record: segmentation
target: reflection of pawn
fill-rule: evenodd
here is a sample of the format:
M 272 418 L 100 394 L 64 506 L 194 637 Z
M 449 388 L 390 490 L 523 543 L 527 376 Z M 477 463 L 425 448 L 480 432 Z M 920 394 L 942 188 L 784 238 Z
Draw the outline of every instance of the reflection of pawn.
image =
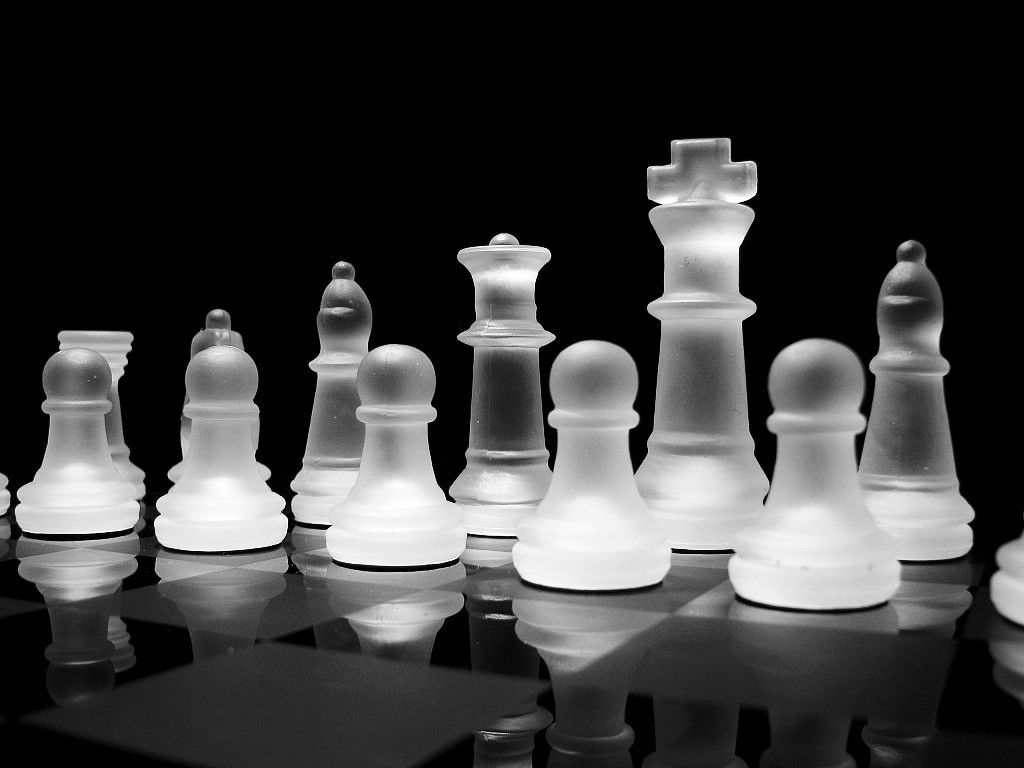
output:
M 61 351 L 50 357 L 43 369 L 43 387 L 47 397 L 42 406 L 44 412 L 50 414 L 49 434 L 43 461 L 32 482 L 18 489 L 19 505 L 14 509 L 18 524 L 25 533 L 40 535 L 99 534 L 127 531 L 135 525 L 139 517 L 139 504 L 135 499 L 135 488 L 121 476 L 111 457 L 103 416 L 112 408 L 107 397 L 111 387 L 110 367 L 98 353 L 80 348 Z
M 333 268 L 333 279 L 324 292 L 317 319 L 321 349 L 320 354 L 309 364 L 317 377 L 311 420 L 301 470 L 291 483 L 291 489 L 297 493 L 290 507 L 297 523 L 324 527 L 331 525 L 327 512 L 346 498 L 357 477 L 365 428 L 355 415 L 360 400 L 356 386 L 356 370 L 367 351 L 372 317 L 370 305 L 366 295 L 354 279 L 355 271 L 347 262 L 337 262 Z
M 900 560 L 940 560 L 960 557 L 969 551 L 974 536 L 968 525 L 975 513 L 960 494 L 943 388 L 943 377 L 950 368 L 938 349 L 944 311 L 938 282 L 925 264 L 925 248 L 915 241 L 907 241 L 898 248 L 896 265 L 888 274 L 881 289 L 877 310 L 880 350 L 869 366 L 876 377 L 870 419 L 862 452 L 859 476 L 865 502 L 881 528 L 895 538 Z
M 325 548 L 326 531 L 315 528 L 293 528 L 289 541 L 294 545 L 302 538 L 316 538 L 319 545 L 291 555 L 290 560 L 302 575 L 306 593 L 307 602 L 312 620 L 316 647 L 321 650 L 359 652 L 358 637 L 347 620 L 334 614 L 330 604 L 331 596 L 329 575 L 336 566 Z
M 992 577 L 990 586 L 992 602 L 1001 615 L 1017 624 L 1024 625 L 1024 534 L 1019 538 L 1000 547 L 996 555 L 998 570 Z
M 283 575 L 288 569 L 288 560 L 283 548 L 270 552 L 268 559 L 261 561 L 259 569 L 230 567 L 196 576 L 195 565 L 232 565 L 231 556 L 196 555 L 187 559 L 157 554 L 155 572 L 161 580 L 158 586 L 159 595 L 172 601 L 184 617 L 191 638 L 194 660 L 206 659 L 223 653 L 240 651 L 254 646 L 260 622 L 270 600 L 285 591 L 286 583 Z
M 629 457 L 628 432 L 639 420 L 632 408 L 639 382 L 634 361 L 623 348 L 603 341 L 585 341 L 570 346 L 555 359 L 550 376 L 550 390 L 555 406 L 548 421 L 559 433 L 559 446 L 552 483 L 538 509 L 521 522 L 513 555 L 515 566 L 524 580 L 541 586 L 578 590 L 617 590 L 644 587 L 659 583 L 669 570 L 671 551 L 636 488 Z
M 108 639 L 108 623 L 111 616 L 118 614 L 118 601 L 122 581 L 137 570 L 137 562 L 131 554 L 84 548 L 72 548 L 24 558 L 19 567 L 19 576 L 35 584 L 45 600 L 49 614 L 53 641 L 44 652 L 50 666 L 47 672 L 47 688 L 52 700 L 61 705 L 80 703 L 112 688 L 115 680 L 115 647 Z
M 534 289 L 538 271 L 551 259 L 548 249 L 521 245 L 512 235 L 499 234 L 486 246 L 461 249 L 457 258 L 472 274 L 476 292 L 476 322 L 458 339 L 473 347 L 473 385 L 467 465 L 449 491 L 460 507 L 469 533 L 485 536 L 515 536 L 519 519 L 534 510 L 549 486 L 551 475 L 544 438 L 539 361 L 539 349 L 555 338 L 537 323 Z
M 193 337 L 190 348 L 190 359 L 200 352 L 214 346 L 229 345 L 245 351 L 241 334 L 231 329 L 231 318 L 227 311 L 220 309 L 214 309 L 207 313 L 204 327 Z M 186 415 L 184 407 L 188 405 L 189 399 L 186 392 L 181 420 L 180 436 L 182 459 L 169 470 L 167 475 L 173 484 L 179 480 L 184 469 L 184 460 L 187 455 L 191 432 L 191 418 Z M 259 418 L 257 414 L 251 425 L 254 447 L 258 447 L 259 437 Z M 257 462 L 262 480 L 267 480 L 270 476 L 270 470 L 262 464 Z
M 830 340 L 808 339 L 792 344 L 777 355 L 769 374 L 769 392 L 775 411 L 768 421 L 769 429 L 779 436 L 774 476 L 764 512 L 758 522 L 738 535 L 735 555 L 729 563 L 729 575 L 737 594 L 749 601 L 780 607 L 813 610 L 853 609 L 887 602 L 899 586 L 899 567 L 892 540 L 878 529 L 863 502 L 857 482 L 854 437 L 865 425 L 858 408 L 863 396 L 864 378 L 860 363 L 851 349 Z
M 330 594 L 330 605 L 333 615 L 345 618 L 358 637 L 361 650 L 364 654 L 380 658 L 428 664 L 437 634 L 446 619 L 460 611 L 464 604 L 464 597 L 454 584 L 465 578 L 465 567 L 459 562 L 443 568 L 415 571 L 370 572 L 332 565 L 325 576 L 325 585 Z
M 457 507 L 447 500 L 436 482 L 430 456 L 427 425 L 436 418 L 436 411 L 430 404 L 437 383 L 431 362 L 421 351 L 405 345 L 385 345 L 368 353 L 358 368 L 357 385 L 362 404 L 355 414 L 367 426 L 358 480 L 343 503 L 333 509 L 326 543 L 333 559 L 342 564 L 379 567 L 431 567 L 457 560 L 465 549 L 466 533 Z
M 108 620 L 108 641 L 114 646 L 114 653 L 112 659 L 115 673 L 120 673 L 128 670 L 135 666 L 136 661 L 134 647 L 131 642 L 131 638 L 124 621 L 117 615 L 111 615 Z
M 61 331 L 58 335 L 59 350 L 79 347 L 93 350 L 102 355 L 111 369 L 112 382 L 108 397 L 112 406 L 105 416 L 107 438 L 113 461 L 124 479 L 135 487 L 135 498 L 140 500 L 145 496 L 144 472 L 130 461 L 130 451 L 124 439 L 119 391 L 119 381 L 124 373 L 133 338 L 132 333 L 111 331 Z
M 287 518 L 281 513 L 285 500 L 271 491 L 259 474 L 255 459 L 250 426 L 258 410 L 253 401 L 258 385 L 258 374 L 255 364 L 247 354 L 233 346 L 217 346 L 200 352 L 189 364 L 186 373 L 186 386 L 190 400 L 185 412 L 193 420 L 191 440 L 182 477 L 156 504 L 161 514 L 155 521 L 155 533 L 162 546 L 180 550 L 208 552 L 256 549 L 280 544 L 287 532 Z
M 467 584 L 466 597 L 472 667 L 473 671 L 510 675 L 535 681 L 539 673 L 539 656 L 536 649 L 524 643 L 515 633 L 516 617 L 512 609 L 513 596 L 521 582 L 512 568 L 493 567 L 482 571 Z M 527 768 L 531 766 L 535 735 L 552 723 L 551 713 L 537 705 L 535 697 L 524 700 L 522 707 L 508 713 L 482 730 L 475 732 L 474 768 Z
M 9 480 L 4 474 L 0 473 L 0 516 L 5 515 L 8 510 L 10 502 L 10 494 L 7 488 Z
M 993 627 L 989 640 L 989 651 L 994 661 L 993 676 L 996 685 L 1003 691 L 1014 698 L 1024 708 L 1024 628 L 1000 621 Z
M 625 709 L 634 668 L 645 649 L 639 638 L 663 619 L 663 615 L 631 610 L 630 595 L 620 596 L 575 595 L 571 598 L 526 587 L 521 589 L 513 601 L 513 613 L 517 617 L 516 632 L 525 643 L 537 649 L 549 670 L 555 701 L 556 722 L 547 730 L 547 740 L 552 749 L 548 764 L 549 768 L 627 768 L 634 765 L 628 751 L 634 740 L 633 730 L 625 721 Z

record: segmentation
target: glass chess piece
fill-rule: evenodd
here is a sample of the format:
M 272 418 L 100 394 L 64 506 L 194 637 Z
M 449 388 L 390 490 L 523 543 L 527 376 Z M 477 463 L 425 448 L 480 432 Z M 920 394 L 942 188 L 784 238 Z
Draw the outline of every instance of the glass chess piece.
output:
M 863 609 L 886 602 L 899 587 L 900 569 L 891 537 L 879 530 L 864 504 L 857 481 L 854 435 L 864 428 L 865 420 L 858 410 L 864 394 L 864 374 L 855 352 L 831 340 L 809 338 L 786 347 L 775 359 L 769 373 L 769 393 L 775 409 L 767 427 L 779 437 L 772 487 L 758 522 L 737 534 L 736 551 L 728 566 L 730 580 L 739 596 L 754 603 L 803 610 Z
M 404 345 L 384 345 L 367 353 L 357 371 L 357 386 L 361 402 L 355 416 L 367 426 L 358 479 L 344 502 L 331 510 L 327 544 L 332 558 L 341 565 L 416 569 L 450 564 L 459 559 L 465 548 L 466 532 L 457 507 L 446 499 L 435 478 L 428 443 L 428 425 L 438 414 L 430 404 L 437 384 L 432 363 L 420 350 Z
M 289 486 L 296 494 L 290 505 L 296 522 L 308 526 L 326 527 L 330 525 L 329 510 L 344 501 L 356 480 L 364 441 L 364 426 L 355 416 L 359 401 L 356 380 L 358 366 L 367 352 L 372 319 L 371 309 L 367 296 L 355 281 L 355 269 L 346 262 L 337 262 L 332 269 L 332 280 L 323 293 L 317 320 L 321 352 L 309 365 L 316 374 L 316 387 L 306 446 L 301 469 Z
M 551 369 L 550 390 L 554 405 L 548 421 L 559 433 L 559 445 L 552 482 L 538 509 L 519 523 L 519 540 L 512 549 L 515 567 L 525 581 L 545 587 L 583 591 L 635 589 L 660 583 L 669 570 L 671 551 L 638 492 L 630 463 L 628 432 L 639 420 L 632 406 L 637 394 L 638 374 L 634 361 L 624 349 L 608 342 L 586 341 L 573 344 L 558 355 Z
M 943 303 L 938 283 L 925 263 L 925 248 L 917 241 L 906 241 L 897 250 L 897 264 L 885 278 L 878 301 L 876 314 L 881 347 L 869 366 L 876 379 L 871 410 L 860 462 L 859 479 L 865 503 L 881 529 L 895 539 L 900 561 L 932 561 L 959 558 L 969 551 L 974 538 L 969 524 L 975 513 L 960 494 L 942 381 L 950 366 L 938 350 L 943 318 Z
M 555 339 L 537 322 L 534 289 L 539 270 L 551 259 L 548 249 L 522 245 L 510 234 L 497 234 L 488 245 L 460 250 L 457 258 L 471 273 L 475 287 L 476 322 L 457 338 L 473 348 L 473 382 L 469 442 L 466 467 L 448 491 L 459 506 L 469 534 L 481 536 L 515 537 L 519 520 L 534 510 L 547 491 L 551 478 L 543 426 L 539 349 Z
M 21 529 L 28 534 L 38 536 L 111 534 L 130 530 L 138 522 L 140 509 L 135 487 L 125 480 L 114 464 L 108 443 L 104 415 L 113 408 L 108 398 L 112 383 L 110 367 L 101 355 L 89 349 L 75 348 L 59 351 L 50 357 L 43 369 L 43 386 L 46 397 L 41 409 L 50 416 L 47 446 L 42 463 L 31 482 L 19 489 L 15 516 Z
M 154 524 L 157 540 L 166 548 L 195 552 L 227 552 L 272 547 L 281 543 L 287 531 L 287 518 L 281 513 L 286 501 L 270 489 L 260 475 L 255 458 L 251 426 L 259 411 L 253 400 L 258 387 L 258 371 L 251 357 L 238 348 L 226 345 L 208 348 L 197 354 L 187 366 L 185 381 L 189 399 L 186 414 L 192 420 L 191 439 L 181 479 L 155 503 L 160 513 Z
M 649 312 L 662 323 L 653 431 L 648 442 L 648 453 L 636 474 L 637 487 L 675 550 L 731 551 L 737 532 L 758 518 L 768 486 L 767 478 L 756 460 L 749 428 L 742 321 L 754 313 L 756 305 L 739 293 L 739 248 L 754 218 L 754 212 L 742 203 L 757 194 L 757 174 L 754 162 L 732 162 L 729 138 L 673 141 L 671 165 L 648 168 L 648 197 L 659 205 L 650 211 L 650 219 L 665 248 L 664 295 L 649 305 Z
M 6 514 L 9 508 L 10 502 L 10 493 L 7 488 L 9 481 L 5 474 L 0 473 L 0 517 Z
M 113 461 L 122 477 L 134 487 L 136 500 L 141 500 L 145 494 L 145 473 L 130 460 L 130 450 L 125 442 L 119 388 L 119 383 L 124 374 L 134 337 L 130 332 L 108 331 L 73 331 L 61 331 L 58 335 L 59 349 L 80 348 L 90 349 L 100 354 L 110 367 L 112 380 L 111 388 L 107 396 L 113 406 L 105 415 L 107 439 Z
M 1024 625 L 1024 533 L 1015 540 L 1003 545 L 996 553 L 997 571 L 992 577 L 990 587 L 992 601 L 999 613 L 1005 618 L 1019 625 Z

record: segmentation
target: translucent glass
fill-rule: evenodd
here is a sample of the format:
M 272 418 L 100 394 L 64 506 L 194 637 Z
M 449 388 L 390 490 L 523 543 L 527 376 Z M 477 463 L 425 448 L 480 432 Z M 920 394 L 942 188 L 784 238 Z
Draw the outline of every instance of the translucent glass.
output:
M 113 331 L 61 331 L 58 335 L 59 349 L 80 348 L 92 349 L 102 355 L 110 367 L 112 378 L 111 390 L 108 394 L 112 407 L 105 417 L 107 438 L 113 460 L 123 478 L 134 486 L 136 499 L 141 500 L 145 494 L 145 473 L 130 460 L 130 451 L 124 439 L 119 391 L 119 382 L 124 374 L 133 338 L 132 333 Z
M 364 426 L 355 416 L 359 401 L 356 380 L 357 367 L 367 352 L 372 319 L 371 307 L 365 293 L 355 281 L 355 270 L 347 262 L 338 262 L 332 269 L 333 279 L 324 292 L 317 318 L 321 352 L 310 364 L 317 378 L 309 430 L 301 470 L 289 485 L 296 493 L 291 506 L 295 520 L 303 525 L 330 526 L 329 510 L 344 501 L 357 479 L 364 438 Z
M 534 289 L 539 270 L 550 260 L 550 252 L 544 248 L 521 246 L 513 236 L 501 233 L 486 246 L 462 249 L 457 258 L 472 273 L 476 294 L 476 322 L 458 338 L 473 348 L 473 386 L 467 466 L 449 490 L 460 508 L 469 533 L 484 536 L 514 536 L 520 518 L 534 510 L 547 489 L 551 478 L 544 436 L 538 349 L 555 338 L 537 323 Z
M 349 565 L 381 567 L 420 567 L 435 566 L 457 560 L 465 549 L 466 531 L 457 506 L 446 499 L 435 478 L 428 443 L 428 424 L 436 418 L 436 411 L 430 404 L 437 384 L 431 361 L 419 350 L 404 345 L 384 345 L 367 353 L 357 371 L 357 386 L 362 405 L 356 411 L 357 418 L 367 426 L 359 475 L 346 500 L 329 512 L 332 525 L 327 534 L 327 545 L 333 560 Z
M 270 489 L 262 478 L 255 457 L 251 427 L 259 411 L 253 401 L 258 385 L 258 374 L 255 364 L 247 354 L 236 347 L 226 345 L 212 347 L 198 353 L 188 365 L 185 378 L 189 401 L 184 412 L 192 421 L 191 437 L 181 479 L 155 503 L 161 514 L 155 522 L 155 534 L 162 545 L 173 549 L 204 552 L 237 551 L 274 546 L 282 541 L 287 530 L 287 518 L 281 513 L 286 501 Z
M 991 579 L 991 594 L 992 600 L 1000 614 L 1018 624 L 1024 625 L 1024 534 L 1017 539 L 1004 545 L 997 551 L 996 558 L 998 569 Z
M 756 194 L 756 165 L 751 162 L 731 162 L 729 139 L 673 141 L 671 165 L 648 168 L 648 194 L 659 205 L 650 212 L 651 221 L 665 248 L 664 296 L 651 303 L 648 311 L 662 322 L 654 427 L 648 443 L 648 454 L 636 474 L 637 485 L 674 548 L 686 550 L 732 550 L 736 532 L 758 518 L 769 482 L 755 459 L 748 421 L 742 321 L 754 313 L 755 305 L 739 293 L 739 248 L 755 216 L 751 208 L 738 204 Z
M 825 339 L 806 339 L 783 349 L 772 363 L 768 389 L 775 409 L 767 424 L 778 436 L 777 455 L 771 489 L 760 519 L 737 535 L 736 553 L 729 563 L 729 576 L 738 595 L 753 602 L 793 609 L 820 610 L 864 608 L 886 602 L 896 591 L 901 576 L 893 539 L 879 530 L 863 502 L 857 479 L 854 437 L 866 424 L 859 410 L 864 390 L 863 368 L 852 349 Z
M 31 482 L 18 490 L 19 505 L 14 509 L 18 524 L 25 532 L 41 535 L 101 534 L 130 530 L 138 521 L 140 509 L 135 487 L 125 480 L 114 464 L 108 443 L 104 416 L 112 407 L 108 397 L 112 380 L 110 367 L 99 353 L 86 349 L 74 348 L 57 352 L 47 361 L 43 371 L 43 387 L 47 397 L 41 408 L 50 418 L 47 446 L 42 463 Z
M 229 313 L 221 309 L 214 309 L 207 313 L 204 328 L 193 337 L 190 348 L 190 359 L 199 352 L 212 346 L 225 345 L 233 346 L 244 351 L 243 337 L 240 333 L 231 329 L 231 319 Z M 182 460 L 173 466 L 167 473 L 168 479 L 175 484 L 181 477 L 184 467 L 184 460 L 188 450 L 191 431 L 191 420 L 183 408 L 180 431 L 180 437 Z M 257 413 L 250 424 L 254 447 L 259 448 L 259 417 Z M 267 481 L 271 474 L 267 467 L 257 461 L 257 465 L 262 479 Z M 189 400 L 187 392 L 183 404 L 188 405 Z
M 551 369 L 550 390 L 555 405 L 548 422 L 559 431 L 558 450 L 551 486 L 536 510 L 519 522 L 519 541 L 513 548 L 513 563 L 524 580 L 541 586 L 577 590 L 613 590 L 632 589 L 660 583 L 670 567 L 671 550 L 636 488 L 629 455 L 628 432 L 639 420 L 632 406 L 637 392 L 638 376 L 635 364 L 625 349 L 603 341 L 582 341 L 567 348 L 556 359 Z
M 4 474 L 0 473 L 0 516 L 6 514 L 10 503 L 10 494 L 7 488 L 9 480 Z
M 887 274 L 879 295 L 877 313 L 880 348 L 870 367 L 876 378 L 872 406 L 860 464 L 859 478 L 866 504 L 881 528 L 896 539 L 899 559 L 931 561 L 956 558 L 968 553 L 974 539 L 968 523 L 975 517 L 972 508 L 960 495 L 943 387 L 943 376 L 950 370 L 938 347 L 943 318 L 942 296 L 937 281 L 925 263 L 925 248 L 915 241 L 907 241 L 898 248 L 896 266 Z

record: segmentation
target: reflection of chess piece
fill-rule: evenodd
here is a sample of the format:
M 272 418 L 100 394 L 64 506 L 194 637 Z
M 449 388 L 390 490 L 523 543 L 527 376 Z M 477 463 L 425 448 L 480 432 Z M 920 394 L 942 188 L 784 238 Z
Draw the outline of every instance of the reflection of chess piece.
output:
M 0 517 L 0 560 L 2 560 L 9 550 L 9 541 L 11 533 L 11 528 L 10 519 L 7 517 Z
M 226 345 L 233 346 L 244 351 L 243 337 L 239 332 L 231 330 L 231 317 L 225 310 L 215 309 L 207 313 L 204 327 L 193 337 L 190 348 L 190 361 L 198 353 L 213 346 Z M 184 463 L 190 442 L 192 421 L 183 408 L 180 431 L 180 438 L 182 459 L 166 473 L 172 484 L 178 482 L 184 470 Z M 257 413 L 250 425 L 254 448 L 258 448 L 259 438 L 259 417 Z M 270 470 L 261 463 L 257 462 L 261 478 L 266 481 L 270 476 Z M 184 406 L 188 405 L 189 397 L 186 391 Z
M 333 615 L 346 618 L 358 637 L 362 653 L 376 657 L 429 664 L 436 636 L 445 620 L 462 609 L 465 600 L 456 583 L 465 578 L 465 568 L 460 562 L 446 567 L 426 570 L 378 572 L 359 570 L 332 565 L 326 574 L 324 584 L 330 595 L 330 605 Z
M 115 646 L 108 639 L 109 617 L 119 615 L 118 602 L 122 581 L 137 570 L 137 562 L 131 554 L 87 548 L 54 549 L 46 554 L 23 556 L 18 575 L 34 584 L 45 600 L 50 617 L 52 641 L 44 653 L 49 663 L 47 674 L 47 689 L 52 699 L 59 705 L 80 703 L 112 688 L 115 677 Z
M 731 623 L 727 619 L 734 598 L 731 590 L 712 590 L 681 608 L 652 632 L 651 647 L 644 661 L 651 666 L 659 686 L 653 692 L 656 751 L 644 759 L 643 768 L 747 768 L 746 763 L 735 755 L 740 703 L 728 635 Z M 700 699 L 704 692 L 713 692 L 713 698 Z
M 633 765 L 629 751 L 634 739 L 633 729 L 625 723 L 625 708 L 633 670 L 644 649 L 638 638 L 664 617 L 660 614 L 630 610 L 630 595 L 564 595 L 523 587 L 513 602 L 513 613 L 517 617 L 516 632 L 524 642 L 537 649 L 547 666 L 554 691 L 557 719 L 547 732 L 547 739 L 552 749 L 548 768 L 625 768 Z
M 649 453 L 636 474 L 639 490 L 664 528 L 670 545 L 675 549 L 732 550 L 735 534 L 758 516 L 769 484 L 754 455 L 748 420 L 742 321 L 754 313 L 755 305 L 739 293 L 739 248 L 755 216 L 752 210 L 741 203 L 756 194 L 757 180 L 755 163 L 731 161 L 729 139 L 703 139 L 672 142 L 672 165 L 648 168 L 648 197 L 659 205 L 650 211 L 650 219 L 665 247 L 665 295 L 651 303 L 647 309 L 663 323 L 653 431 L 648 442 Z
M 349 263 L 341 261 L 335 264 L 332 271 L 333 278 L 323 293 L 317 320 L 321 352 L 309 365 L 316 374 L 316 387 L 302 468 L 289 487 L 298 494 L 292 500 L 291 508 L 296 522 L 304 525 L 329 526 L 328 510 L 345 500 L 357 477 L 364 440 L 364 426 L 354 415 L 360 402 L 355 380 L 358 366 L 367 352 L 372 318 L 371 308 L 367 296 L 355 281 L 355 271 Z
M 326 531 L 320 528 L 296 526 L 289 537 L 293 545 L 301 545 L 303 551 L 293 553 L 289 558 L 302 575 L 313 626 L 316 647 L 321 650 L 359 651 L 359 642 L 357 636 L 346 619 L 335 615 L 331 607 L 331 592 L 329 588 L 328 577 L 334 564 L 326 547 Z
M 1024 625 L 1024 534 L 1015 540 L 1000 547 L 996 556 L 998 570 L 991 578 L 991 599 L 996 608 L 1002 616 L 1020 625 Z
M 963 560 L 941 563 L 905 563 L 901 568 L 901 585 L 889 603 L 896 613 L 899 631 L 948 638 L 953 638 L 957 619 L 969 609 L 972 599 L 967 587 L 971 584 L 972 572 L 970 564 Z M 872 717 L 862 731 L 862 738 L 871 751 L 871 768 L 923 768 L 936 729 L 935 725 L 939 696 L 933 696 L 934 707 L 924 706 L 928 692 L 918 688 L 915 707 L 900 708 L 900 717 Z
M 483 536 L 514 536 L 520 518 L 533 511 L 545 494 L 551 479 L 543 425 L 539 349 L 555 338 L 537 322 L 534 289 L 538 272 L 551 259 L 548 249 L 522 245 L 511 235 L 499 234 L 486 246 L 462 249 L 457 258 L 472 273 L 476 295 L 476 321 L 458 339 L 473 347 L 473 385 L 467 465 L 449 491 L 459 505 L 469 533 Z
M 185 619 L 192 642 L 194 660 L 198 660 L 253 647 L 261 620 L 270 601 L 285 590 L 286 584 L 283 574 L 288 570 L 288 560 L 283 548 L 278 548 L 260 563 L 260 569 L 229 567 L 196 575 L 196 566 L 233 566 L 232 555 L 176 555 L 172 558 L 160 552 L 156 558 L 155 572 L 161 580 L 158 586 L 159 594 L 173 602 Z
M 288 520 L 281 511 L 285 505 L 284 499 L 270 489 L 259 474 L 249 427 L 258 410 L 253 400 L 258 386 L 258 373 L 254 362 L 246 353 L 232 346 L 213 346 L 197 354 L 188 365 L 185 378 L 190 400 L 185 412 L 193 420 L 191 440 L 181 479 L 155 503 L 161 514 L 154 523 L 155 533 L 162 546 L 185 551 L 204 552 L 238 551 L 276 546 L 281 543 L 287 531 Z
M 111 368 L 112 382 L 108 397 L 113 407 L 105 415 L 107 440 L 114 463 L 123 478 L 135 487 L 135 498 L 141 500 L 145 494 L 145 473 L 130 460 L 130 451 L 124 439 L 119 391 L 119 381 L 124 374 L 133 338 L 132 333 L 111 331 L 61 331 L 58 335 L 59 349 L 80 348 L 90 349 L 102 355 Z
M 849 613 L 823 613 L 780 611 L 736 601 L 729 613 L 734 620 L 730 635 L 741 674 L 756 692 L 758 700 L 767 705 L 771 730 L 771 747 L 761 755 L 760 768 L 855 768 L 856 763 L 846 750 L 855 703 L 860 691 L 871 683 L 870 675 L 877 662 L 878 644 L 866 641 L 866 636 L 896 633 L 896 614 L 891 606 Z
M 516 617 L 512 610 L 513 596 L 520 586 L 520 580 L 514 569 L 507 566 L 483 568 L 467 583 L 466 596 L 472 667 L 474 671 L 511 675 L 523 678 L 536 679 L 539 672 L 539 657 L 536 650 L 522 641 L 515 632 Z M 475 732 L 475 755 L 474 768 L 518 768 L 531 766 L 535 735 L 551 724 L 551 714 L 532 700 L 524 701 L 522 708 L 506 714 L 483 730 Z M 467 544 L 467 553 L 475 551 Z
M 943 376 L 950 370 L 938 347 L 943 318 L 942 296 L 936 279 L 925 263 L 925 249 L 919 242 L 907 241 L 898 248 L 896 265 L 888 274 L 881 289 L 876 313 L 881 347 L 869 367 L 876 377 L 871 412 L 862 452 L 859 475 L 865 502 L 881 529 L 896 539 L 898 559 L 931 561 L 956 558 L 968 553 L 974 536 L 968 525 L 975 513 L 960 494 L 943 388 Z
M 993 676 L 997 686 L 1024 707 L 1024 628 L 1005 622 L 1001 622 L 993 628 L 989 641 L 989 651 L 994 661 Z
M 110 367 L 101 355 L 91 350 L 77 348 L 60 351 L 50 357 L 43 369 L 43 387 L 47 396 L 41 409 L 50 416 L 47 446 L 42 463 L 32 482 L 18 489 L 19 505 L 14 509 L 18 524 L 26 533 L 44 536 L 63 535 L 97 535 L 129 531 L 138 520 L 140 506 L 135 499 L 136 489 L 121 476 L 112 460 L 103 416 L 113 407 L 108 399 L 112 381 Z

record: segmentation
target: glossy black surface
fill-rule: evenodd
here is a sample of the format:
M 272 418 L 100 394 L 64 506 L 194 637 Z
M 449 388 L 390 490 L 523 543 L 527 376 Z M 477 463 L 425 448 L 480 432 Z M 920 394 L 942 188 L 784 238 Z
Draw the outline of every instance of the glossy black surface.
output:
M 524 585 L 510 565 L 511 540 L 472 539 L 462 563 L 426 572 L 362 572 L 335 565 L 325 551 L 323 531 L 295 527 L 280 548 L 236 555 L 193 555 L 161 549 L 145 515 L 135 533 L 108 540 L 46 542 L 20 537 L 9 516 L 0 519 L 0 622 L 7 670 L 0 694 L 2 748 L 10 759 L 96 758 L 107 765 L 151 764 L 338 766 L 720 766 L 735 765 L 824 766 L 1012 766 L 1024 755 L 1024 630 L 999 618 L 988 599 L 986 564 L 971 560 L 905 567 L 903 587 L 891 603 L 870 611 L 815 614 L 772 610 L 736 601 L 725 572 L 728 555 L 675 555 L 668 579 L 655 589 L 623 594 L 568 595 Z

